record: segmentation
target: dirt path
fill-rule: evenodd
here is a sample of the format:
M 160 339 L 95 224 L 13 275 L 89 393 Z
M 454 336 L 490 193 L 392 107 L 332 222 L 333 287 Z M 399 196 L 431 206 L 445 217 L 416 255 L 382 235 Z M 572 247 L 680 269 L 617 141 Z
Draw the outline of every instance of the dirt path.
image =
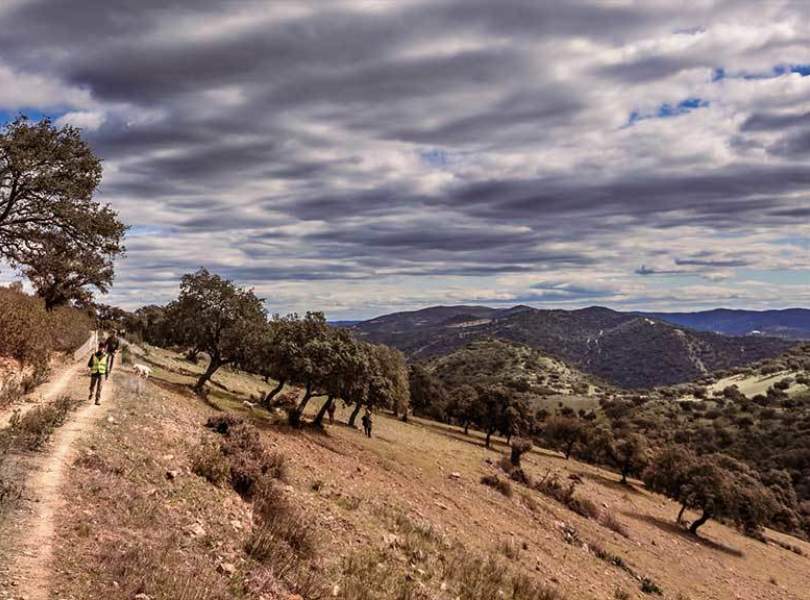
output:
M 22 403 L 16 403 L 0 411 L 0 428 L 6 427 L 15 410 L 20 411 L 23 415 L 39 404 L 56 400 L 67 388 L 71 381 L 81 370 L 87 360 L 87 354 L 81 354 L 80 358 L 74 360 L 54 370 L 49 380 L 22 399 Z
M 72 415 L 68 422 L 54 433 L 49 451 L 35 459 L 33 472 L 26 486 L 26 496 L 32 502 L 30 514 L 25 515 L 16 525 L 17 534 L 16 558 L 12 561 L 11 570 L 14 597 L 30 600 L 47 600 L 51 578 L 49 574 L 54 538 L 54 516 L 62 505 L 61 488 L 66 471 L 73 462 L 78 440 L 91 431 L 100 420 L 106 417 L 115 397 L 114 379 L 110 378 L 103 389 L 101 407 L 87 401 Z M 48 392 L 58 394 L 68 389 L 74 395 L 86 394 L 87 379 L 78 376 L 74 367 L 56 379 Z

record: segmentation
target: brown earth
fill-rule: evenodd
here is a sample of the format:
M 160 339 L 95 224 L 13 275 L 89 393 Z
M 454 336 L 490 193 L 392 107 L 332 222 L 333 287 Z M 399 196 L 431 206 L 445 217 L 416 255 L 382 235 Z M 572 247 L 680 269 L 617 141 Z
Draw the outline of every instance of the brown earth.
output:
M 810 544 L 769 531 L 768 536 L 804 554 L 750 539 L 723 525 L 709 522 L 696 539 L 674 525 L 677 505 L 634 484 L 623 487 L 615 474 L 540 450 L 524 457 L 525 468 L 535 480 L 555 471 L 566 482 L 571 474 L 583 479 L 576 492 L 625 525 L 626 536 L 577 514 L 548 497 L 513 482 L 511 498 L 479 483 L 482 476 L 499 472 L 496 464 L 505 450 L 501 440 L 493 450 L 485 449 L 478 433 L 467 437 L 455 428 L 414 419 L 408 425 L 378 414 L 373 440 L 341 424 L 327 426 L 325 434 L 307 428 L 297 432 L 273 423 L 267 412 L 248 408 L 243 402 L 269 386 L 259 379 L 228 370 L 218 374 L 207 403 L 190 396 L 185 387 L 200 368 L 164 351 L 154 350 L 139 359 L 155 367 L 154 376 L 139 394 L 136 379 L 120 374 L 112 421 L 95 421 L 90 433 L 77 444 L 75 458 L 68 466 L 55 519 L 54 559 L 49 565 L 51 598 L 98 599 L 105 598 L 252 598 L 243 591 L 252 566 L 243 549 L 251 521 L 251 507 L 228 488 L 214 486 L 191 472 L 191 457 L 201 441 L 218 437 L 202 427 L 207 417 L 225 410 L 241 413 L 259 427 L 266 443 L 289 459 L 288 494 L 316 528 L 318 561 L 314 571 L 334 597 L 354 599 L 344 593 L 349 560 L 389 547 L 398 531 L 392 525 L 391 514 L 432 526 L 436 534 L 477 554 L 498 556 L 505 566 L 528 575 L 570 599 L 647 598 L 639 579 L 648 578 L 663 592 L 659 597 L 677 599 L 810 599 Z M 409 581 L 418 581 L 426 596 L 395 596 L 393 590 L 376 590 L 362 598 L 453 598 L 422 559 L 388 561 L 379 567 Z M 265 598 L 292 598 L 281 584 Z M 598 557 L 596 553 L 621 558 L 626 569 Z M 345 422 L 347 410 L 337 414 Z

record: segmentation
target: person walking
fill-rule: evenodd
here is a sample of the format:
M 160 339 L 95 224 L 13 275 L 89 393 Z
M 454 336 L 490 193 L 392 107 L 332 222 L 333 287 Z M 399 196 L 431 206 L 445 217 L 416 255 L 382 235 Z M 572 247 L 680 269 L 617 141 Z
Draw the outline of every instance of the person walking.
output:
M 101 342 L 96 352 L 92 354 L 88 363 L 88 367 L 90 370 L 90 386 L 88 400 L 92 399 L 95 390 L 95 404 L 100 406 L 100 400 L 104 378 L 107 373 L 108 363 L 108 356 L 105 351 L 106 346 L 106 342 Z
M 105 374 L 105 380 L 109 378 L 109 375 L 112 370 L 116 353 L 120 346 L 120 341 L 115 330 L 114 329 L 105 342 L 105 348 L 108 358 L 108 362 Z
M 335 416 L 336 408 L 336 401 L 333 399 L 331 399 L 327 407 L 327 411 L 329 418 L 330 424 L 334 425 Z
M 372 417 L 372 413 L 367 409 L 362 419 L 363 428 L 365 433 L 367 437 L 372 438 L 372 428 L 373 424 Z

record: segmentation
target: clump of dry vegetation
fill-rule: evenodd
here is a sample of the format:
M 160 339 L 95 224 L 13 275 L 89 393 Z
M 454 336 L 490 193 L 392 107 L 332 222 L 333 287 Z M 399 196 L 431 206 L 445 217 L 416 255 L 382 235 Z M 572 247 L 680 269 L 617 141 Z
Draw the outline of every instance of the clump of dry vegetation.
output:
M 3 436 L 8 436 L 9 440 L 8 444 L 11 448 L 26 450 L 36 450 L 42 447 L 55 429 L 59 427 L 65 422 L 67 415 L 79 405 L 80 401 L 67 395 L 62 395 L 54 402 L 38 406 L 22 415 L 19 411 L 15 411 L 10 420 L 9 427 L 3 432 Z
M 42 299 L 26 294 L 18 286 L 10 288 L 0 287 L 0 330 L 3 334 L 0 338 L 0 355 L 14 358 L 24 364 L 38 365 L 48 362 L 41 360 L 52 351 L 62 352 L 73 351 L 85 342 L 92 327 L 91 319 L 86 313 L 73 308 L 63 307 L 48 312 Z
M 505 496 L 511 497 L 513 492 L 510 482 L 501 478 L 495 474 L 482 476 L 481 483 L 495 489 Z

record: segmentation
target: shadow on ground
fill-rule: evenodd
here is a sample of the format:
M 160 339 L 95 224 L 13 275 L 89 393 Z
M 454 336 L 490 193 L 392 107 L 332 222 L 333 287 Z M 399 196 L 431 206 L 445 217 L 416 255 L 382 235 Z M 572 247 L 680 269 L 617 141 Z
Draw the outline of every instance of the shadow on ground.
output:
M 707 548 L 718 551 L 737 557 L 741 557 L 745 554 L 739 550 L 712 540 L 708 538 L 692 534 L 686 529 L 674 522 L 661 519 L 652 515 L 642 515 L 631 512 L 625 511 L 622 513 L 628 517 L 653 525 L 666 532 L 673 535 L 678 536 L 685 540 L 702 545 Z

